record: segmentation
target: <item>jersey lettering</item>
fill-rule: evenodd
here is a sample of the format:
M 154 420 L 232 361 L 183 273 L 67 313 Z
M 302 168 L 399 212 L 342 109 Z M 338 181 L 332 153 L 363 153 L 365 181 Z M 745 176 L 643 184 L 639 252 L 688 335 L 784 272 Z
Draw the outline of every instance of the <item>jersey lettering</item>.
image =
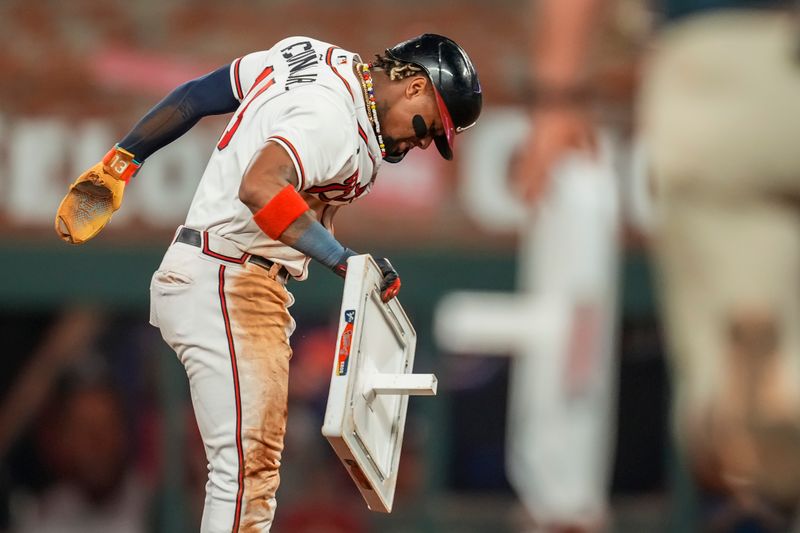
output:
M 366 192 L 373 183 L 375 177 L 368 183 L 364 185 L 360 185 L 358 180 L 359 176 L 358 169 L 355 173 L 341 183 L 335 183 L 327 185 L 310 187 L 306 189 L 306 192 L 318 195 L 319 198 L 325 202 L 351 202 Z
M 300 41 L 292 44 L 282 49 L 281 50 L 282 54 L 285 59 L 288 59 L 292 57 L 297 54 L 301 54 L 313 49 L 313 44 L 309 41 Z M 296 51 L 292 49 L 298 47 L 302 47 L 302 49 Z
M 289 69 L 289 74 L 285 86 L 287 90 L 293 85 L 303 83 L 312 83 L 316 81 L 317 73 L 302 72 L 311 67 L 315 66 L 319 63 L 319 58 L 310 41 L 303 41 L 292 44 L 281 50 L 282 56 L 286 61 Z

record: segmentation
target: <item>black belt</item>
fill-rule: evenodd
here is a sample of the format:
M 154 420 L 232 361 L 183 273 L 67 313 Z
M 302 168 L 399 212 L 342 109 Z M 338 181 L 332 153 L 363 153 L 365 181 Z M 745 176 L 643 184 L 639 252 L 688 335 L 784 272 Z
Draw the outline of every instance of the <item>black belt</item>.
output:
M 205 254 L 218 259 L 238 264 L 249 262 L 270 271 L 276 263 L 263 257 L 245 253 L 239 258 L 227 256 L 210 250 L 207 243 L 204 247 L 201 231 L 182 226 L 174 242 L 178 242 L 201 248 L 202 252 Z M 288 272 L 284 266 L 281 266 L 277 274 L 275 279 L 281 283 L 285 284 L 290 277 Z

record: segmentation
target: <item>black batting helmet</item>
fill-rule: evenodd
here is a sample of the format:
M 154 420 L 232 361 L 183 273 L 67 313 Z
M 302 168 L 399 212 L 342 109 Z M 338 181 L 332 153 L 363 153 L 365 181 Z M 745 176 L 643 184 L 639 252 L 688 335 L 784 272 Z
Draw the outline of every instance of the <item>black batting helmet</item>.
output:
M 398 44 L 386 51 L 387 57 L 400 61 L 417 65 L 426 72 L 432 83 L 445 134 L 434 138 L 437 147 L 442 156 L 448 160 L 452 159 L 455 134 L 462 132 L 475 124 L 481 111 L 482 103 L 481 87 L 475 67 L 465 52 L 457 43 L 446 37 L 434 34 L 423 34 Z

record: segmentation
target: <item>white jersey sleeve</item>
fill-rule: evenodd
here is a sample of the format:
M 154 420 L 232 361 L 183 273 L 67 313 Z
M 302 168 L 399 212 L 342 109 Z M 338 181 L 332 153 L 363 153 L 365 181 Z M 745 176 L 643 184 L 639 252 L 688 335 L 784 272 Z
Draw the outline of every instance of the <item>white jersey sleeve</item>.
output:
M 357 137 L 352 134 L 355 129 L 355 119 L 327 89 L 318 87 L 309 87 L 296 89 L 274 100 L 273 105 L 283 99 L 277 120 L 272 121 L 268 131 L 264 132 L 267 140 L 281 145 L 287 152 L 294 163 L 298 179 L 296 186 L 297 191 L 305 191 L 313 187 L 330 183 L 343 176 L 348 176 L 356 171 L 357 163 L 354 156 L 357 152 Z
M 241 102 L 250 90 L 259 76 L 264 70 L 269 63 L 270 51 L 267 50 L 251 53 L 236 59 L 231 63 L 230 70 L 230 76 L 232 91 L 235 97 Z

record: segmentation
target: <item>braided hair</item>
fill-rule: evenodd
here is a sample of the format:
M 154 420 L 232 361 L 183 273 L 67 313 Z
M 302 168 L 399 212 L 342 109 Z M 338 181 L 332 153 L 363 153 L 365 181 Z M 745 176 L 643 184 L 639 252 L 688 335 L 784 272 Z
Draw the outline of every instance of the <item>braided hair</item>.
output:
M 417 75 L 424 72 L 422 68 L 414 64 L 400 61 L 384 56 L 376 54 L 376 58 L 372 65 L 373 67 L 384 71 L 391 81 L 400 80 L 410 76 Z

